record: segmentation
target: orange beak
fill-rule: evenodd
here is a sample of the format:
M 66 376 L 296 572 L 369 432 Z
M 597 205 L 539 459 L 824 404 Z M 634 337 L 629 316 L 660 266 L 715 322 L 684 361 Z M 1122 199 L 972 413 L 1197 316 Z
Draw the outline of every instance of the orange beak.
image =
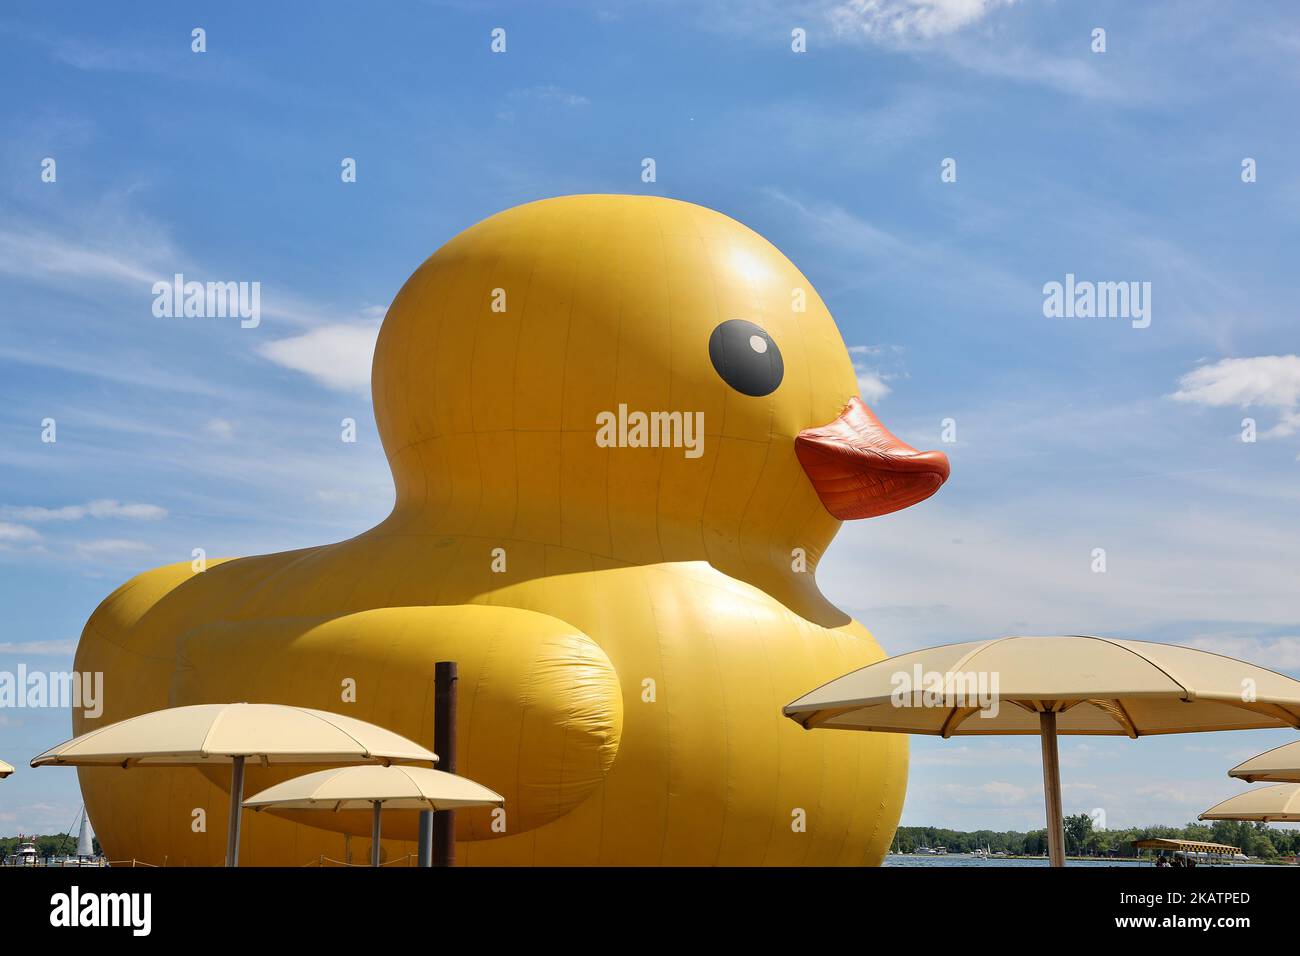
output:
M 854 396 L 837 419 L 826 425 L 803 430 L 795 438 L 796 455 L 828 512 L 840 521 L 884 515 L 913 505 L 933 495 L 949 476 L 950 468 L 946 454 L 936 451 L 919 452 L 886 429 L 860 398 Z

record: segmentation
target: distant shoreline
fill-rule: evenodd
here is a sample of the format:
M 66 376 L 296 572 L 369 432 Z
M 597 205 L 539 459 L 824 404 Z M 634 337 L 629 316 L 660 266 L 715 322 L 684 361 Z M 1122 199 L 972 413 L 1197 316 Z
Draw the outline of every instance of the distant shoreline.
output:
M 1075 814 L 1065 818 L 1065 839 L 1068 859 L 1079 861 L 1102 860 L 1136 860 L 1150 857 L 1131 846 L 1136 841 L 1155 838 L 1222 844 L 1240 848 L 1241 853 L 1252 861 L 1282 865 L 1292 865 L 1300 855 L 1300 829 L 1281 829 L 1262 824 L 1234 821 L 1216 821 L 1212 823 L 1190 823 L 1182 827 L 1158 825 L 1113 829 L 1098 828 L 1089 814 Z M 977 852 L 999 853 L 996 859 L 1036 860 L 1045 857 L 1048 849 L 1046 829 L 1025 832 L 984 830 L 962 831 L 930 826 L 899 826 L 896 831 L 888 853 L 918 856 L 939 856 L 920 852 L 922 848 L 945 848 L 948 855 L 973 855 Z

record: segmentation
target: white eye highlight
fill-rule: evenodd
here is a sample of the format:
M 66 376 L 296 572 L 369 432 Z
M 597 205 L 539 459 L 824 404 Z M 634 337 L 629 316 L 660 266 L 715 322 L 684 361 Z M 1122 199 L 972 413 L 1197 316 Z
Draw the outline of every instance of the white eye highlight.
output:
M 766 353 L 768 346 L 766 340 L 760 336 L 756 335 L 752 335 L 749 339 L 749 343 L 754 352 L 761 354 Z

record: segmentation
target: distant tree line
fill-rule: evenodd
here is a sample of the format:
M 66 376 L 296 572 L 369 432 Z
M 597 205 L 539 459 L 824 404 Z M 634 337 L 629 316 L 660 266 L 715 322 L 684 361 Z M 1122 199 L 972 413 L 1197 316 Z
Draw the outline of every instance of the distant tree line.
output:
M 1248 856 L 1266 859 L 1300 854 L 1300 829 L 1275 829 L 1265 824 L 1234 821 L 1215 821 L 1211 823 L 1188 823 L 1185 827 L 1160 826 L 1099 830 L 1094 827 L 1092 818 L 1087 813 L 1065 817 L 1064 827 L 1068 855 L 1128 858 L 1140 855 L 1131 845 L 1133 841 L 1151 838 L 1183 839 L 1239 846 Z M 933 827 L 899 827 L 893 846 L 903 852 L 911 852 L 922 846 L 945 846 L 949 852 L 961 853 L 986 848 L 994 852 L 1001 851 L 1013 856 L 1042 856 L 1048 851 L 1046 829 L 1027 832 L 981 830 L 969 832 Z
M 66 857 L 75 855 L 77 847 L 77 837 L 66 833 L 49 835 L 0 838 L 0 860 L 15 854 L 20 843 L 32 842 L 36 843 L 37 855 L 42 859 L 49 857 Z M 102 852 L 98 839 L 93 838 L 93 850 L 97 855 Z

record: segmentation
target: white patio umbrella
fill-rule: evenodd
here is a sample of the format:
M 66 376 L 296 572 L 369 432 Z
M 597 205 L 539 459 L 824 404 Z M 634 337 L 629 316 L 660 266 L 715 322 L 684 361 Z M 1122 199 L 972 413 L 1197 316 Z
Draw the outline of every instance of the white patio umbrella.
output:
M 371 866 L 380 865 L 381 812 L 385 808 L 441 811 L 480 806 L 502 806 L 505 800 L 501 795 L 467 778 L 427 768 L 410 766 L 355 766 L 325 770 L 300 776 L 273 786 L 245 800 L 244 806 L 256 810 L 298 810 L 321 809 L 334 811 L 373 808 Z
M 238 703 L 190 705 L 147 713 L 102 727 L 60 744 L 33 759 L 30 766 L 113 766 L 128 767 L 232 765 L 232 779 L 226 866 L 237 866 L 245 761 L 254 760 L 263 766 L 282 765 L 433 763 L 439 758 L 431 751 L 384 728 L 335 713 L 281 704 Z
M 938 735 L 1037 735 L 1041 737 L 1051 865 L 1065 865 L 1057 734 L 1142 736 L 1160 734 L 1300 726 L 1300 682 L 1254 665 L 1200 650 L 1172 645 L 1084 636 L 1014 637 L 930 648 L 886 659 L 831 681 L 784 707 L 784 713 L 805 727 Z
M 1250 782 L 1289 782 L 1300 783 L 1300 741 L 1284 745 L 1251 758 L 1229 771 L 1227 775 Z
M 1261 822 L 1300 822 L 1300 784 L 1287 783 L 1263 787 L 1242 793 L 1221 802 L 1199 815 L 1199 820 L 1235 820 Z

